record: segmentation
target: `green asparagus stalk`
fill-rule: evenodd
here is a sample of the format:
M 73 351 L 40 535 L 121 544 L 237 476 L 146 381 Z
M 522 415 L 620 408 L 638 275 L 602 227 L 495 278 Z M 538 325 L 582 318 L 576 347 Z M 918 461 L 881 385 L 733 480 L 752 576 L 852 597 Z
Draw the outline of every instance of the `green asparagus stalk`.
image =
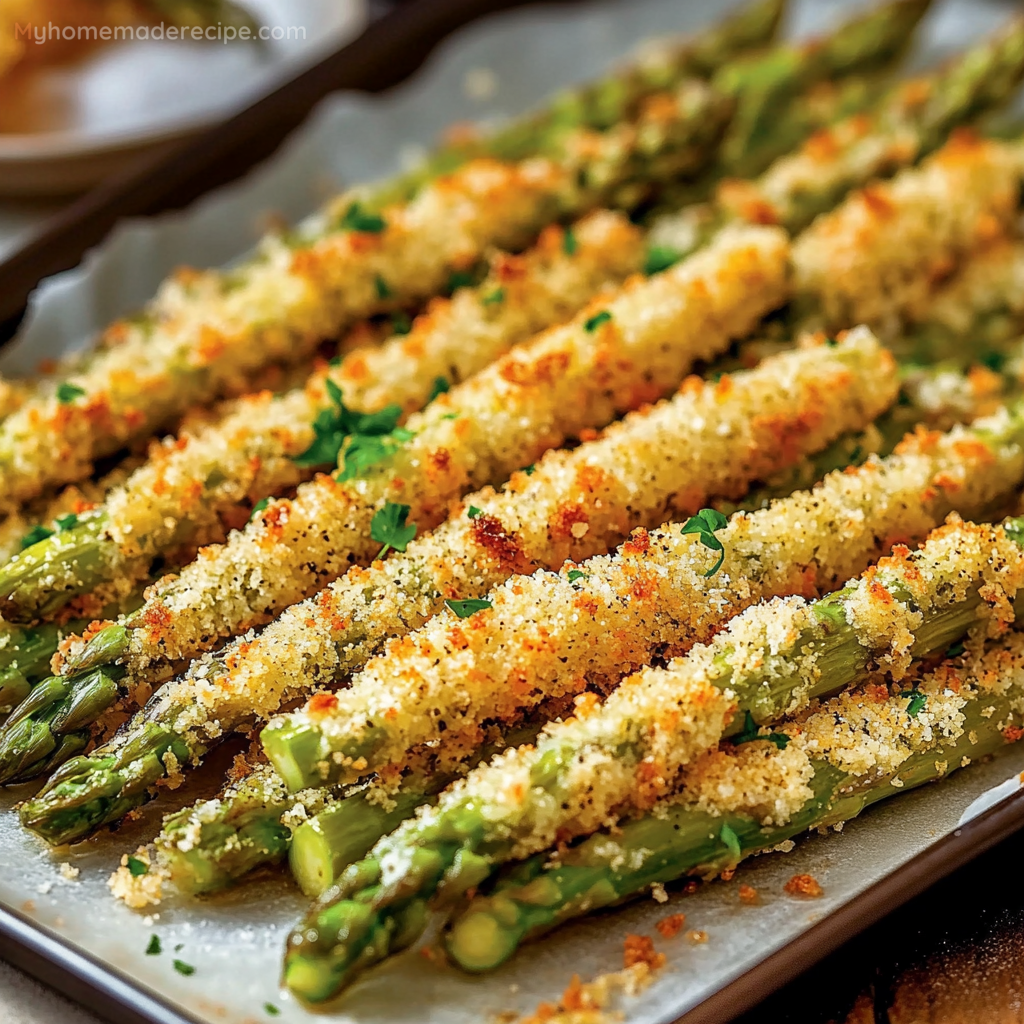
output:
M 813 103 L 806 94 L 817 83 L 829 83 L 886 66 L 900 57 L 909 45 L 917 25 L 930 6 L 930 0 L 901 0 L 858 14 L 825 37 L 804 44 L 777 48 L 768 59 L 754 55 L 728 63 L 711 79 L 714 87 L 737 100 L 737 108 L 715 164 L 708 175 L 712 180 L 724 174 L 749 178 L 762 172 L 772 161 L 799 143 L 813 125 Z
M 672 882 L 689 873 L 707 875 L 732 866 L 751 854 L 768 849 L 807 830 L 852 819 L 874 803 L 943 777 L 1011 742 L 1016 733 L 1008 728 L 1019 716 L 1021 636 L 1017 635 L 987 653 L 979 665 L 1001 680 L 1003 692 L 992 693 L 977 685 L 980 673 L 973 667 L 966 673 L 947 664 L 937 674 L 944 682 L 951 674 L 960 683 L 964 719 L 950 736 L 933 729 L 925 743 L 904 738 L 891 746 L 905 751 L 905 760 L 894 770 L 875 766 L 869 750 L 865 761 L 873 770 L 848 771 L 842 761 L 814 759 L 810 798 L 784 822 L 766 825 L 754 815 L 696 807 L 692 800 L 672 798 L 649 814 L 624 824 L 614 837 L 601 832 L 559 855 L 554 865 L 550 853 L 539 854 L 501 873 L 489 895 L 471 900 L 449 927 L 446 946 L 452 959 L 467 971 L 487 971 L 505 961 L 521 943 L 544 933 L 564 921 L 634 897 L 653 884 Z M 912 710 L 907 696 L 892 696 L 885 710 L 911 732 L 921 711 Z M 938 699 L 926 681 L 915 686 L 918 701 Z M 793 742 L 784 725 L 772 735 Z M 883 713 L 875 707 L 876 721 L 887 726 Z M 781 761 L 781 750 L 767 756 Z M 827 705 L 816 717 L 822 717 L 831 710 Z M 297 977 L 304 977 L 303 966 L 297 967 Z
M 413 170 L 386 183 L 368 188 L 364 200 L 369 208 L 378 209 L 395 202 L 407 200 L 426 182 L 449 172 L 470 159 L 487 156 L 512 162 L 551 152 L 567 128 L 584 128 L 603 132 L 625 120 L 633 120 L 646 97 L 674 88 L 687 77 L 707 78 L 741 54 L 767 45 L 775 35 L 786 7 L 786 0 L 755 0 L 717 24 L 691 37 L 658 46 L 596 82 L 560 92 L 541 108 L 488 133 L 443 146 Z
M 941 651 L 976 627 L 988 628 L 992 604 L 1003 619 L 1024 580 L 1024 518 L 1008 521 L 1006 530 L 953 523 L 935 532 L 918 552 L 900 549 L 854 583 L 818 601 L 779 600 L 747 609 L 708 645 L 670 663 L 666 669 L 647 669 L 623 683 L 598 711 L 590 708 L 578 718 L 549 725 L 534 748 L 518 748 L 473 772 L 348 869 L 292 939 L 286 961 L 286 982 L 296 994 L 313 1003 L 333 996 L 366 967 L 416 938 L 426 923 L 428 904 L 437 895 L 448 900 L 484 883 L 500 864 L 539 852 L 557 841 L 587 834 L 670 793 L 682 768 L 725 736 L 743 733 L 859 681 L 873 664 L 899 678 L 905 676 L 911 657 Z
M 49 674 L 50 662 L 57 650 L 63 634 L 76 632 L 85 627 L 87 623 L 73 621 L 62 627 L 52 623 L 45 623 L 30 629 L 3 623 L 0 633 L 0 714 L 7 714 L 30 694 L 33 686 Z
M 849 191 L 879 177 L 885 177 L 939 148 L 953 130 L 1008 102 L 1024 75 L 1024 19 L 1015 19 L 1001 30 L 930 73 L 892 87 L 886 97 L 867 113 L 858 112 L 815 135 L 798 152 L 780 157 L 762 175 L 750 181 L 723 182 L 714 201 L 689 206 L 654 223 L 651 240 L 663 253 L 682 256 L 705 244 L 722 226 L 735 220 L 774 221 L 795 234 L 809 225 L 815 217 L 837 205 Z

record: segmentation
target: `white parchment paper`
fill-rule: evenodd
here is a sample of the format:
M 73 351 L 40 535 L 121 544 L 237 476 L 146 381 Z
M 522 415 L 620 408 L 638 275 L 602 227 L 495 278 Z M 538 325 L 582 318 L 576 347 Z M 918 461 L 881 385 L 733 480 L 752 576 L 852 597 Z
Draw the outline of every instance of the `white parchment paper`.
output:
M 271 211 L 295 220 L 311 211 L 331 188 L 388 174 L 454 120 L 501 117 L 528 108 L 561 84 L 594 77 L 641 39 L 667 31 L 685 31 L 721 14 L 728 4 L 696 0 L 625 0 L 563 10 L 539 8 L 505 14 L 470 27 L 448 42 L 421 73 L 401 88 L 383 97 L 341 96 L 328 100 L 273 161 L 240 184 L 211 195 L 184 214 L 123 226 L 79 268 L 42 284 L 18 342 L 0 360 L 2 372 L 29 371 L 43 358 L 80 346 L 109 319 L 139 306 L 174 265 L 227 263 L 251 246 Z M 668 1023 L 955 828 L 990 790 L 1024 769 L 1023 745 L 942 783 L 882 805 L 837 833 L 807 838 L 790 854 L 755 858 L 729 883 L 716 883 L 660 906 L 649 898 L 611 914 L 581 921 L 524 950 L 505 968 L 488 977 L 469 977 L 410 953 L 367 975 L 329 1015 L 334 1020 L 364 1024 L 464 1024 L 491 1020 L 498 1011 L 527 1011 L 558 996 L 574 972 L 586 979 L 621 966 L 622 942 L 628 932 L 654 934 L 654 923 L 677 909 L 687 914 L 687 928 L 707 931 L 706 944 L 656 937 L 669 962 L 649 989 L 621 1005 L 632 1024 Z M 149 919 L 111 901 L 104 882 L 122 854 L 154 834 L 161 813 L 217 782 L 209 772 L 120 832 L 54 855 L 19 828 L 11 810 L 18 793 L 0 797 L 0 900 L 112 965 L 202 1021 L 245 1024 L 271 1019 L 264 1004 L 276 1005 L 284 1022 L 310 1021 L 312 1017 L 277 990 L 284 936 L 306 903 L 281 877 L 263 878 L 215 899 L 166 903 Z M 945 0 L 930 14 L 917 62 L 960 47 L 999 24 L 1011 5 L 973 0 Z M 821 26 L 850 3 L 803 0 L 789 29 L 797 35 Z M 807 871 L 824 885 L 824 897 L 803 902 L 782 893 L 787 878 Z M 762 905 L 746 906 L 737 899 L 741 881 L 758 888 Z M 64 860 L 81 869 L 78 881 L 65 881 L 56 868 Z M 480 68 L 494 78 L 494 94 L 481 100 Z M 174 956 L 197 967 L 187 979 L 171 969 Z M 144 953 L 152 933 L 160 936 L 164 952 L 159 958 Z

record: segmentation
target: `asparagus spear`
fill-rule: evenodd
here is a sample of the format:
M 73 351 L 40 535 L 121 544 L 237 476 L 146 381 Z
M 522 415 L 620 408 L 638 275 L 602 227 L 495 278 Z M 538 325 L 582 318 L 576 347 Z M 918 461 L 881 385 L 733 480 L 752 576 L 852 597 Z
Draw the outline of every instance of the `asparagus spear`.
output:
M 708 385 L 695 382 L 670 402 L 633 416 L 598 439 L 569 452 L 551 453 L 540 462 L 524 487 L 510 488 L 500 499 L 490 491 L 470 496 L 447 524 L 368 569 L 355 571 L 332 585 L 329 592 L 296 606 L 257 639 L 232 643 L 162 694 L 160 701 L 186 710 L 202 703 L 224 730 L 241 725 L 234 707 L 248 717 L 253 705 L 268 706 L 267 687 L 281 700 L 281 678 L 290 680 L 284 695 L 338 681 L 362 664 L 386 638 L 404 635 L 443 607 L 444 594 L 458 592 L 465 598 L 481 595 L 512 573 L 513 561 L 495 555 L 493 542 L 503 536 L 502 550 L 516 544 L 516 564 L 558 567 L 567 559 L 606 551 L 635 525 L 657 525 L 671 510 L 685 515 L 699 508 L 695 487 L 710 493 L 734 493 L 773 467 L 823 443 L 849 424 L 867 422 L 894 397 L 893 374 L 875 340 L 861 331 L 830 347 L 820 343 L 769 358 L 760 367 Z M 258 776 L 222 799 L 216 820 L 248 814 L 253 801 L 248 789 L 263 783 Z M 575 507 L 574 523 L 586 520 L 587 530 L 575 537 L 564 515 L 565 507 Z M 77 672 L 109 660 L 103 655 L 74 663 Z M 578 503 L 578 479 L 591 480 L 586 504 Z M 822 415 L 823 395 L 829 394 L 831 414 Z M 200 811 L 204 822 L 213 811 L 207 802 Z M 184 818 L 175 831 L 194 832 Z M 244 691 L 250 697 L 247 708 L 237 695 Z M 124 631 L 110 630 L 113 643 Z M 203 751 L 192 745 L 193 760 Z
M 1007 102 L 1024 74 L 1024 20 L 1016 19 L 1001 30 L 930 73 L 896 85 L 875 109 L 855 114 L 812 135 L 796 152 L 780 157 L 759 177 L 752 180 L 730 180 L 720 183 L 714 202 L 692 205 L 661 217 L 652 227 L 651 240 L 662 251 L 680 256 L 701 246 L 726 224 L 734 221 L 778 223 L 794 234 L 806 228 L 816 216 L 833 208 L 852 189 L 893 173 L 938 148 L 955 127 L 969 123 L 984 113 Z
M 898 679 L 905 675 L 912 656 L 938 651 L 977 626 L 982 636 L 1013 616 L 1011 604 L 1024 579 L 1024 519 L 1008 521 L 1007 529 L 965 525 L 958 519 L 933 533 L 924 547 L 912 553 L 902 546 L 851 585 L 811 604 L 796 597 L 755 606 L 734 619 L 713 641 L 660 669 L 646 669 L 621 684 L 599 709 L 595 698 L 580 697 L 577 718 L 548 725 L 535 746 L 512 750 L 473 772 L 375 846 L 367 857 L 348 868 L 337 885 L 318 903 L 309 922 L 293 936 L 286 961 L 286 981 L 295 993 L 312 1002 L 330 998 L 367 967 L 419 936 L 426 924 L 428 901 L 437 894 L 449 899 L 485 882 L 501 863 L 522 859 L 559 842 L 586 835 L 631 813 L 642 813 L 674 789 L 683 767 L 727 735 L 744 733 L 744 718 L 760 725 L 861 679 L 871 663 Z
M 549 152 L 567 128 L 589 128 L 603 132 L 622 121 L 635 118 L 645 98 L 672 88 L 688 77 L 708 77 L 744 52 L 766 46 L 775 35 L 786 7 L 785 0 L 755 0 L 720 22 L 691 37 L 667 41 L 648 48 L 623 67 L 594 82 L 559 92 L 543 108 L 514 120 L 492 132 L 451 142 L 426 158 L 422 165 L 384 184 L 360 190 L 367 205 L 374 209 L 411 198 L 423 184 L 442 174 L 447 174 L 468 160 L 485 156 L 514 162 Z
M 123 588 L 147 573 L 155 557 L 164 557 L 182 542 L 201 545 L 224 540 L 224 520 L 274 494 L 286 493 L 315 473 L 317 457 L 315 424 L 321 414 L 329 414 L 332 430 L 341 410 L 326 391 L 328 379 L 341 390 L 345 410 L 370 413 L 398 406 L 405 414 L 427 405 L 433 389 L 462 381 L 534 333 L 570 317 L 604 287 L 619 283 L 644 265 L 642 234 L 621 215 L 601 210 L 565 230 L 554 226 L 544 231 L 536 247 L 521 256 L 496 256 L 490 272 L 477 286 L 460 288 L 450 300 L 437 300 L 406 334 L 397 334 L 380 347 L 358 346 L 334 366 L 315 371 L 305 385 L 280 396 L 265 392 L 239 402 L 228 416 L 198 430 L 167 441 L 76 530 L 40 540 L 0 570 L 0 601 L 9 620 L 47 616 L 76 595 L 107 583 Z
M 1024 641 L 1017 633 L 963 668 L 957 658 L 915 682 L 913 698 L 894 693 L 880 706 L 875 698 L 847 694 L 825 705 L 794 729 L 774 732 L 788 741 L 783 749 L 756 750 L 761 744 L 749 744 L 705 758 L 723 792 L 745 783 L 760 796 L 768 779 L 768 799 L 776 798 L 774 822 L 766 825 L 764 808 L 740 799 L 741 807 L 704 795 L 700 763 L 686 780 L 682 796 L 669 799 L 645 816 L 624 824 L 614 837 L 601 832 L 559 855 L 552 866 L 550 853 L 536 855 L 500 875 L 491 893 L 468 902 L 447 933 L 447 951 L 460 966 L 470 971 L 491 970 L 509 957 L 519 945 L 569 919 L 635 896 L 652 884 L 671 882 L 690 872 L 706 875 L 813 828 L 851 819 L 876 802 L 946 775 L 1001 748 L 1018 734 L 1010 727 L 1018 717 Z M 775 767 L 784 782 L 798 773 L 812 777 L 799 791 L 811 790 L 801 805 L 779 821 Z M 298 953 L 293 959 L 296 978 L 315 980 L 305 970 Z M 925 708 L 944 703 L 943 709 L 930 715 L 910 703 L 923 701 Z M 826 734 L 824 744 L 808 745 L 807 732 Z M 954 698 L 943 694 L 951 681 L 960 689 Z M 828 743 L 836 733 L 839 721 L 840 740 Z
M 264 245 L 261 258 L 233 271 L 230 279 L 215 273 L 189 275 L 155 304 L 144 327 L 121 325 L 122 342 L 97 356 L 87 368 L 29 402 L 0 425 L 0 497 L 8 509 L 40 492 L 44 486 L 86 476 L 94 459 L 160 427 L 189 405 L 216 397 L 228 384 L 271 362 L 293 362 L 356 319 L 441 291 L 453 271 L 471 264 L 492 246 L 518 248 L 551 220 L 586 212 L 625 187 L 632 192 L 658 175 L 677 176 L 702 163 L 713 148 L 729 114 L 729 103 L 699 81 L 684 83 L 650 110 L 602 135 L 567 132 L 556 159 L 536 159 L 516 164 L 476 161 L 384 216 L 366 213 L 356 204 L 325 214 L 330 230 L 298 249 L 279 239 Z
M 832 83 L 847 76 L 885 66 L 902 55 L 912 39 L 916 26 L 930 6 L 930 0 L 899 0 L 855 15 L 827 36 L 803 44 L 776 48 L 769 60 L 753 55 L 725 64 L 712 79 L 713 86 L 725 94 L 737 97 L 737 108 L 710 176 L 725 174 L 749 178 L 763 171 L 775 158 L 787 152 L 806 135 L 811 103 L 806 94 L 816 83 Z
M 329 591 L 295 607 L 258 637 L 240 640 L 195 665 L 183 679 L 164 687 L 116 743 L 130 743 L 128 735 L 148 730 L 162 744 L 176 736 L 194 762 L 204 754 L 212 739 L 203 722 L 217 721 L 216 737 L 275 711 L 287 697 L 339 679 L 362 663 L 389 634 L 407 632 L 442 607 L 445 593 L 481 594 L 522 565 L 560 566 L 567 556 L 605 551 L 634 525 L 661 522 L 671 509 L 694 512 L 703 487 L 730 492 L 763 475 L 766 465 L 778 465 L 822 444 L 847 425 L 868 422 L 894 395 L 892 371 L 874 339 L 862 332 L 833 347 L 821 345 L 775 357 L 761 368 L 706 386 L 695 381 L 677 398 L 640 415 L 573 451 L 548 455 L 522 485 L 514 485 L 501 496 L 482 491 L 470 498 L 444 528 L 365 570 L 352 571 Z M 124 628 L 99 633 L 93 645 L 126 643 Z M 89 647 L 74 665 L 76 672 L 102 662 Z M 822 413 L 824 394 L 844 395 L 827 418 Z M 587 501 L 580 502 L 580 481 L 587 481 Z

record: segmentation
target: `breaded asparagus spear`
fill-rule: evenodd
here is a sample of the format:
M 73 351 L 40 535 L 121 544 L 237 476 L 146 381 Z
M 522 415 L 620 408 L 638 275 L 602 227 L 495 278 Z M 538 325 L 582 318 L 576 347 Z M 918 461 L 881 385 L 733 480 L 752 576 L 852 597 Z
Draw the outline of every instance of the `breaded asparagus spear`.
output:
M 805 451 L 818 448 L 851 423 L 868 423 L 895 396 L 895 374 L 868 332 L 857 332 L 833 348 L 823 344 L 771 357 L 759 367 L 709 384 L 691 379 L 673 400 L 633 416 L 571 452 L 551 452 L 500 496 L 489 490 L 468 497 L 446 524 L 365 570 L 353 570 L 322 594 L 290 609 L 258 637 L 247 637 L 196 663 L 183 680 L 167 684 L 152 704 L 162 707 L 158 717 L 187 743 L 194 762 L 211 742 L 209 723 L 216 722 L 216 734 L 250 723 L 254 712 L 265 718 L 285 699 L 340 680 L 358 668 L 388 639 L 403 636 L 444 608 L 444 594 L 458 594 L 462 600 L 481 597 L 512 574 L 538 565 L 555 570 L 565 561 L 607 551 L 637 526 L 655 526 L 669 516 L 686 516 L 697 510 L 708 493 L 739 493 L 745 484 Z M 250 818 L 252 787 L 246 787 L 235 813 L 233 795 L 223 799 L 215 818 Z M 151 710 L 143 718 L 149 727 L 158 716 Z
M 625 681 L 601 704 L 592 693 L 579 696 L 576 717 L 547 725 L 535 746 L 512 749 L 473 771 L 375 846 L 366 858 L 350 866 L 291 940 L 286 959 L 286 982 L 301 997 L 316 1002 L 333 996 L 366 967 L 419 936 L 426 924 L 428 900 L 458 895 L 484 883 L 501 864 L 526 857 L 651 808 L 677 786 L 684 767 L 728 735 L 744 732 L 744 714 L 755 724 L 771 721 L 864 678 L 870 666 L 898 680 L 905 676 L 912 657 L 942 650 L 970 629 L 976 637 L 997 636 L 1013 618 L 1013 602 L 1024 581 L 1024 518 L 1001 527 L 973 526 L 953 517 L 914 552 L 901 545 L 852 584 L 813 603 L 797 597 L 757 604 L 735 618 L 723 632 L 662 669 L 648 667 Z
M 668 257 L 685 255 L 704 244 L 725 225 L 732 222 L 777 223 L 794 233 L 803 230 L 819 215 L 837 205 L 848 192 L 877 178 L 887 177 L 940 147 L 952 130 L 1009 101 L 1024 72 L 1024 19 L 1015 19 L 1001 30 L 930 73 L 897 84 L 879 104 L 817 131 L 797 151 L 779 158 L 756 179 L 727 179 L 718 186 L 714 201 L 689 206 L 661 217 L 652 225 L 651 243 Z
M 449 927 L 447 951 L 459 965 L 471 971 L 489 970 L 506 960 L 520 944 L 567 920 L 638 895 L 653 884 L 671 882 L 691 872 L 707 875 L 807 830 L 849 820 L 874 803 L 929 781 L 936 781 L 1016 740 L 1021 735 L 1019 709 L 1024 678 L 1024 636 L 1015 632 L 978 655 L 956 657 L 891 691 L 876 685 L 833 698 L 795 722 L 775 726 L 771 742 L 747 742 L 705 754 L 685 774 L 680 793 L 661 802 L 644 817 L 624 823 L 614 836 L 601 832 L 558 855 L 538 854 L 502 873 L 490 894 L 472 900 Z M 299 965 L 301 954 L 292 959 L 295 978 L 308 977 Z
M 0 597 L 6 618 L 17 621 L 48 615 L 79 594 L 98 587 L 125 591 L 148 573 L 153 561 L 185 543 L 195 546 L 224 541 L 227 525 L 244 523 L 254 505 L 275 494 L 285 494 L 319 469 L 335 465 L 341 430 L 341 408 L 326 390 L 328 379 L 342 392 L 344 409 L 365 414 L 387 409 L 392 421 L 427 404 L 435 390 L 461 382 L 531 335 L 570 317 L 605 287 L 619 283 L 644 265 L 643 235 L 622 215 L 600 210 L 568 229 L 548 227 L 535 247 L 520 256 L 498 254 L 487 277 L 476 286 L 459 288 L 451 299 L 435 300 L 406 334 L 395 335 L 381 346 L 356 346 L 335 366 L 320 368 L 303 385 L 282 395 L 265 392 L 237 402 L 225 418 L 167 440 L 73 532 L 42 539 L 0 570 Z M 320 414 L 327 414 L 327 428 L 316 428 Z
M 301 360 L 323 339 L 334 336 L 356 319 L 440 292 L 454 270 L 466 269 L 491 247 L 521 248 L 548 222 L 599 206 L 619 188 L 648 182 L 659 175 L 676 176 L 705 161 L 729 114 L 729 102 L 699 82 L 688 82 L 637 117 L 600 135 L 568 131 L 557 156 L 506 164 L 480 159 L 425 188 L 414 200 L 377 214 L 363 213 L 357 203 L 325 212 L 315 238 L 297 247 L 278 237 L 265 240 L 257 257 L 228 274 L 213 271 L 181 273 L 160 294 L 144 319 L 113 326 L 119 342 L 99 353 L 83 369 L 43 391 L 0 424 L 0 508 L 10 510 L 49 486 L 87 476 L 94 459 L 164 426 L 188 406 L 210 400 L 269 363 Z
M 787 243 L 778 229 L 756 228 L 723 236 L 717 245 L 655 277 L 633 281 L 590 306 L 571 321 L 520 346 L 410 418 L 402 432 L 381 437 L 357 436 L 346 441 L 338 476 L 322 476 L 299 488 L 295 499 L 274 501 L 243 530 L 232 534 L 225 545 L 204 550 L 196 562 L 154 587 L 146 605 L 130 624 L 127 660 L 133 674 L 144 672 L 150 663 L 189 657 L 213 645 L 217 637 L 241 633 L 337 578 L 353 564 L 368 564 L 381 549 L 371 522 L 387 505 L 408 505 L 407 520 L 423 532 L 445 519 L 449 500 L 489 483 L 498 483 L 566 438 L 607 424 L 614 416 L 675 387 L 695 361 L 717 354 L 787 296 Z

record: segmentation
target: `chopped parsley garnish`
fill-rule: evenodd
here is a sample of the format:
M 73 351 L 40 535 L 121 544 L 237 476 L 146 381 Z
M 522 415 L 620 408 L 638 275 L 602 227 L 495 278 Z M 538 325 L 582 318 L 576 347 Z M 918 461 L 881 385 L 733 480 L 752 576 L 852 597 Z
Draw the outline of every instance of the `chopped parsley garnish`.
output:
M 725 527 L 728 522 L 727 518 L 721 513 L 713 509 L 702 509 L 682 526 L 682 534 L 698 534 L 700 543 L 708 549 L 719 553 L 718 559 L 712 567 L 704 573 L 705 578 L 709 578 L 715 575 L 724 563 L 725 553 L 724 547 L 719 539 L 715 536 L 715 532 Z
M 909 698 L 909 702 L 906 710 L 910 717 L 916 717 L 926 705 L 927 701 L 927 695 L 921 692 L 915 688 L 915 689 L 901 691 L 899 696 L 905 698 Z
M 588 574 L 581 570 L 577 569 L 569 570 L 567 578 L 570 583 L 574 583 L 578 580 L 588 578 Z
M 789 734 L 781 732 L 773 732 L 763 736 L 759 734 L 759 727 L 748 709 L 744 714 L 744 725 L 741 732 L 732 737 L 732 742 L 736 745 L 761 739 L 771 742 L 780 750 L 785 749 L 790 740 Z
M 984 367 L 997 373 L 1001 372 L 1006 362 L 1006 358 L 1005 354 L 995 351 L 989 351 L 981 356 L 979 361 Z
M 523 468 L 522 471 L 528 476 L 532 476 L 536 468 L 535 464 L 531 464 Z
M 723 823 L 720 832 L 720 839 L 734 858 L 738 859 L 741 857 L 742 851 L 738 835 L 727 823 Z
M 394 334 L 402 336 L 409 334 L 412 328 L 412 319 L 405 313 L 400 311 L 392 314 L 391 320 L 392 330 Z
M 345 453 L 344 471 L 338 480 L 347 480 L 391 454 L 400 442 L 412 438 L 412 433 L 396 426 L 402 412 L 398 405 L 391 405 L 373 413 L 362 413 L 349 409 L 344 403 L 341 390 L 334 381 L 328 378 L 325 385 L 332 407 L 320 410 L 313 425 L 314 439 L 311 446 L 293 460 L 299 467 L 309 467 L 337 464 L 345 439 L 351 439 Z
M 387 227 L 386 222 L 381 216 L 363 210 L 359 201 L 354 201 L 347 209 L 340 222 L 340 228 L 344 230 L 375 234 L 383 231 Z
M 964 653 L 965 649 L 965 644 L 960 640 L 949 647 L 946 652 L 946 656 L 950 658 L 958 657 Z
M 827 347 L 834 348 L 838 346 L 838 340 L 834 337 L 826 337 L 825 344 Z
M 574 233 L 571 227 L 567 227 L 564 232 L 562 246 L 564 253 L 569 256 L 573 256 L 576 252 L 578 247 L 578 243 Z
M 482 515 L 483 513 L 481 509 L 475 506 L 471 505 L 467 511 L 467 516 L 471 519 L 475 519 Z
M 505 298 L 505 292 L 504 288 L 498 287 L 491 292 L 484 296 L 483 296 L 481 300 L 484 305 L 494 305 L 502 303 Z
M 588 333 L 592 333 L 603 324 L 610 321 L 612 317 L 611 313 L 607 310 L 602 310 L 586 320 L 584 324 L 584 328 Z
M 43 525 L 36 525 L 27 534 L 22 537 L 20 544 L 22 551 L 52 536 L 55 531 Z
M 380 274 L 376 274 L 374 283 L 377 299 L 384 300 L 392 296 L 392 292 L 385 279 Z
M 278 1007 L 271 1003 L 268 1002 L 264 1004 L 264 1009 L 266 1013 L 270 1016 L 279 1016 L 281 1011 Z
M 383 508 L 376 512 L 371 521 L 371 538 L 384 545 L 376 557 L 382 560 L 391 548 L 404 552 L 408 544 L 416 536 L 417 526 L 406 522 L 411 507 L 403 504 L 387 502 Z
M 336 368 L 341 366 L 343 361 L 343 357 L 341 355 L 337 355 L 329 360 L 328 366 L 332 368 Z
M 150 939 L 144 954 L 151 956 L 154 955 L 160 955 L 162 952 L 162 948 L 160 940 L 158 936 L 155 933 Z
M 463 270 L 458 270 L 452 272 L 449 278 L 448 287 L 448 292 L 454 292 L 460 288 L 471 286 L 474 282 L 474 278 L 471 272 Z
M 85 395 L 86 391 L 78 385 L 65 381 L 59 384 L 56 390 L 56 396 L 60 404 L 69 404 L 75 399 Z
M 173 966 L 176 972 L 184 976 L 192 976 L 197 968 L 178 959 L 173 959 Z
M 467 618 L 479 611 L 493 607 L 492 602 L 485 599 L 468 599 L 462 600 L 448 599 L 444 602 L 449 609 L 460 618 Z
M 132 877 L 138 877 L 148 874 L 148 865 L 140 859 L 133 856 L 128 856 L 127 861 L 127 866 Z
M 441 395 L 450 391 L 451 386 L 448 380 L 442 376 L 438 376 L 434 380 L 427 402 L 428 405 Z
M 656 274 L 668 269 L 680 260 L 681 254 L 671 247 L 655 245 L 649 248 L 646 255 L 644 270 L 645 274 L 649 276 Z
M 70 530 L 77 526 L 79 521 L 77 514 L 69 513 L 69 514 L 57 517 L 55 523 L 59 532 Z
M 271 499 L 266 497 L 256 503 L 253 508 L 249 520 L 250 522 L 257 518 L 268 506 Z

